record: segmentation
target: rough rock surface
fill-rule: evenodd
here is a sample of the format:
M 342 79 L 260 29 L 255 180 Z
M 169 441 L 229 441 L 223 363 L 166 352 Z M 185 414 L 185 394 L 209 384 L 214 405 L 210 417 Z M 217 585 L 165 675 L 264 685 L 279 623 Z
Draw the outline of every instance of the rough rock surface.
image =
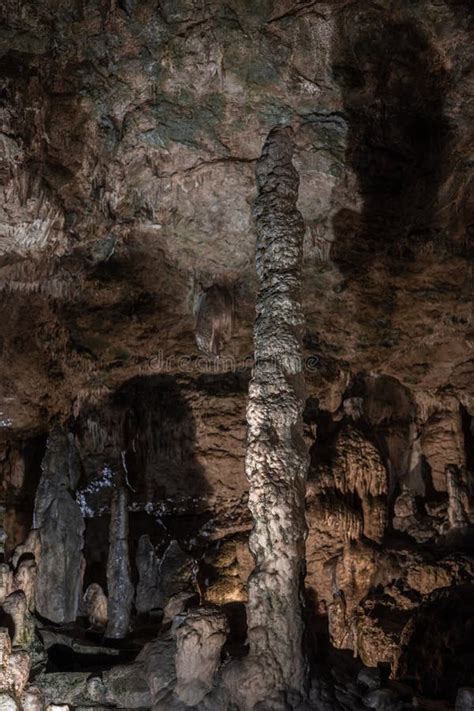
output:
M 256 269 L 259 282 L 254 339 L 255 347 L 255 366 L 249 388 L 249 399 L 247 411 L 248 435 L 245 466 L 249 484 L 249 506 L 254 522 L 249 545 L 255 559 L 255 568 L 249 579 L 247 609 L 249 656 L 244 666 L 245 685 L 239 690 L 233 678 L 230 683 L 243 708 L 249 708 L 275 693 L 287 689 L 303 692 L 307 672 L 303 641 L 303 622 L 301 606 L 301 589 L 304 569 L 305 513 L 305 481 L 309 460 L 302 430 L 305 395 L 301 344 L 303 329 L 301 306 L 301 268 L 304 225 L 296 206 L 298 191 L 298 175 L 292 163 L 293 141 L 291 130 L 278 128 L 269 133 L 256 168 L 258 194 L 254 208 L 257 231 Z M 255 670 L 249 671 L 254 659 L 260 676 L 255 687 L 248 683 Z
M 307 393 L 303 434 L 311 454 L 306 497 L 305 630 L 322 657 L 389 664 L 391 675 L 453 707 L 458 685 L 473 686 L 462 674 L 467 631 L 451 609 L 469 607 L 464 587 L 472 584 L 474 401 L 472 343 L 472 9 L 469 0 L 299 1 L 91 0 L 75 3 L 4 0 L 0 7 L 0 525 L 0 604 L 21 589 L 33 614 L 35 586 L 38 614 L 57 622 L 76 618 L 82 593 L 80 555 L 84 522 L 84 590 L 92 583 L 106 588 L 110 499 L 115 475 L 127 477 L 130 561 L 135 561 L 139 537 L 148 535 L 159 562 L 172 541 L 192 559 L 192 580 L 203 601 L 224 605 L 232 622 L 230 650 L 242 654 L 250 562 L 247 543 L 252 526 L 244 464 L 248 383 L 254 362 L 252 335 L 258 284 L 254 268 L 256 232 L 252 217 L 255 166 L 268 133 L 276 126 L 293 128 L 294 164 L 299 176 L 298 208 L 305 224 L 302 261 L 303 362 Z M 314 705 L 356 709 L 361 702 L 337 670 L 334 694 L 313 685 Z M 454 648 L 455 667 L 451 668 L 442 647 L 421 632 L 426 618 Z M 38 516 L 49 521 L 31 533 L 38 483 Z M 447 669 L 445 685 L 431 684 L 435 668 Z M 428 660 L 420 652 L 421 638 L 432 652 Z M 52 496 L 53 472 L 63 493 Z M 333 646 L 323 647 L 328 624 Z M 384 692 L 373 703 L 393 703 Z M 63 437 L 62 454 L 51 445 Z
M 176 644 L 176 672 L 177 682 L 175 693 L 180 700 L 189 706 L 195 706 L 200 703 L 211 690 L 213 685 L 215 675 L 220 665 L 222 648 L 226 640 L 228 629 L 228 623 L 224 614 L 217 609 L 207 608 L 198 608 L 185 615 L 182 620 L 177 622 L 175 630 Z
M 107 620 L 106 637 L 118 639 L 125 637 L 129 630 L 132 604 L 134 596 L 134 587 L 131 580 L 131 570 L 129 552 L 128 496 L 124 487 L 120 486 L 113 493 L 111 507 L 111 516 L 109 532 L 109 554 L 107 564 L 107 583 L 108 589 Z
M 87 615 L 92 626 L 103 628 L 107 627 L 108 617 L 108 600 L 103 590 L 100 585 L 96 583 L 92 583 L 86 590 L 84 594 L 84 602 L 86 607 Z
M 33 528 L 38 531 L 41 549 L 36 580 L 35 597 L 36 608 L 43 617 L 55 623 L 73 622 L 78 614 L 82 588 L 83 566 L 83 542 L 84 522 L 80 509 L 72 495 L 79 481 L 80 473 L 79 464 L 75 447 L 66 433 L 56 428 L 49 437 L 45 457 L 42 464 L 42 474 L 36 495 L 33 522 Z

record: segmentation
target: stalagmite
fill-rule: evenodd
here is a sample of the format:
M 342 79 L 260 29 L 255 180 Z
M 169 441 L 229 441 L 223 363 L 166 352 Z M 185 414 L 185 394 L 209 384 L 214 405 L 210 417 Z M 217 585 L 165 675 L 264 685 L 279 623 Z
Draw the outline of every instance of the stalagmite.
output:
M 13 575 L 9 565 L 4 563 L 0 563 L 0 605 L 2 605 L 7 596 L 12 592 L 13 586 Z
M 448 519 L 451 528 L 463 528 L 467 526 L 468 520 L 466 515 L 464 502 L 467 500 L 467 495 L 464 489 L 461 473 L 457 467 L 449 464 L 446 468 L 446 478 L 448 497 L 449 501 L 448 508 Z
M 177 684 L 175 692 L 179 699 L 189 706 L 194 706 L 200 703 L 211 689 L 215 674 L 219 666 L 222 648 L 225 642 L 228 631 L 228 623 L 224 613 L 217 608 L 199 608 L 188 613 L 176 627 L 176 640 L 177 644 L 176 659 L 176 668 Z
M 34 625 L 32 617 L 28 610 L 27 598 L 22 590 L 16 590 L 7 597 L 3 604 L 3 609 L 10 617 L 14 626 L 14 631 L 13 644 L 15 647 L 28 648 L 34 637 Z
M 256 266 L 259 285 L 254 333 L 255 363 L 247 411 L 248 437 L 245 467 L 250 486 L 249 505 L 254 521 L 250 544 L 255 560 L 255 569 L 249 580 L 247 614 L 248 618 L 249 662 L 254 668 L 253 687 L 243 692 L 248 697 L 243 705 L 247 708 L 281 690 L 304 692 L 306 675 L 301 598 L 304 570 L 306 525 L 305 518 L 305 482 L 309 458 L 302 434 L 302 415 L 305 399 L 305 386 L 302 368 L 302 339 L 303 317 L 300 303 L 301 269 L 304 226 L 302 218 L 296 207 L 299 179 L 292 162 L 293 145 L 290 129 L 276 128 L 270 132 L 256 168 L 258 195 L 254 209 L 257 232 Z
M 25 596 L 28 608 L 30 611 L 34 611 L 35 607 L 35 587 L 37 575 L 37 566 L 35 561 L 31 559 L 25 559 L 20 562 L 13 579 L 13 586 L 14 590 L 21 590 Z
M 83 546 L 84 523 L 80 509 L 73 496 L 80 477 L 80 468 L 77 452 L 69 436 L 59 428 L 55 428 L 49 436 L 46 453 L 42 465 L 42 474 L 36 495 L 33 525 L 39 532 L 41 551 L 36 580 L 36 608 L 40 615 L 55 623 L 65 623 L 74 621 L 77 617 L 82 586 L 83 560 L 82 552 Z
M 134 589 L 131 579 L 131 571 L 128 538 L 129 529 L 128 522 L 128 496 L 125 488 L 121 486 L 114 491 L 112 499 L 110 528 L 109 533 L 109 553 L 107 565 L 108 603 L 108 623 L 105 635 L 110 638 L 119 639 L 125 637 L 129 630 L 131 610 L 134 593 Z
M 102 628 L 106 627 L 108 619 L 108 601 L 101 586 L 95 582 L 89 585 L 84 594 L 84 601 L 88 617 L 90 622 L 93 627 Z

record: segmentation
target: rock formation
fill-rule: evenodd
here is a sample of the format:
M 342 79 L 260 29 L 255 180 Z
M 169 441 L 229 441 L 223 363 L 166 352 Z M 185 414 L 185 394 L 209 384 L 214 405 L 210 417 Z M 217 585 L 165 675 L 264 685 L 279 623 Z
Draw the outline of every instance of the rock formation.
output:
M 223 613 L 215 609 L 198 608 L 185 615 L 183 620 L 176 625 L 176 671 L 177 683 L 175 691 L 178 698 L 185 704 L 189 706 L 197 706 L 212 689 L 215 675 L 220 665 L 222 648 L 225 642 L 228 631 L 227 619 Z
M 128 496 L 124 486 L 119 486 L 113 493 L 111 507 L 111 515 L 109 531 L 109 552 L 107 564 L 107 576 L 108 598 L 107 613 L 108 621 L 106 631 L 106 636 L 115 639 L 121 639 L 129 632 L 131 610 L 134 594 L 134 589 L 131 579 L 131 572 L 129 555 Z
M 84 602 L 86 607 L 87 615 L 91 624 L 93 627 L 104 628 L 107 626 L 108 618 L 108 601 L 100 585 L 96 583 L 92 583 L 86 590 L 84 594 Z
M 78 2 L 2 0 L 0 11 L 0 625 L 8 634 L 0 695 L 1 708 L 180 709 L 197 698 L 199 711 L 365 711 L 370 708 L 448 710 L 471 704 L 474 489 L 474 372 L 472 354 L 472 62 L 473 12 L 469 0 L 311 1 L 90 0 Z M 214 640 L 204 612 L 212 609 L 220 622 Z
M 254 340 L 255 366 L 249 388 L 249 399 L 247 411 L 248 433 L 245 468 L 249 483 L 249 506 L 254 522 L 250 545 L 255 561 L 255 569 L 249 579 L 247 611 L 249 646 L 249 667 L 254 661 L 259 678 L 257 687 L 242 690 L 250 696 L 242 702 L 250 707 L 277 692 L 287 689 L 304 692 L 307 671 L 304 651 L 301 597 L 305 565 L 305 481 L 308 464 L 307 450 L 302 433 L 302 415 L 305 399 L 301 341 L 303 329 L 301 306 L 301 267 L 304 227 L 301 215 L 296 208 L 298 192 L 298 175 L 292 163 L 293 148 L 291 128 L 276 128 L 268 136 L 256 169 L 258 192 L 254 210 L 257 233 L 256 267 L 259 284 Z
M 73 496 L 80 477 L 76 450 L 69 437 L 61 429 L 54 429 L 49 438 L 45 455 L 42 465 L 42 474 L 36 495 L 33 522 L 33 528 L 38 531 L 41 549 L 36 580 L 35 599 L 36 608 L 41 616 L 55 623 L 73 622 L 77 617 L 81 595 L 83 556 L 82 557 L 84 524 L 80 509 Z

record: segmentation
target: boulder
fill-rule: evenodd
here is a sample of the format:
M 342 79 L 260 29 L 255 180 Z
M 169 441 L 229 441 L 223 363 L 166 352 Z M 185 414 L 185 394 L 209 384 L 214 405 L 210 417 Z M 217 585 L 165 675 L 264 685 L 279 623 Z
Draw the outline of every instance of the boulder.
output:
M 181 620 L 177 619 L 175 632 L 177 649 L 176 654 L 176 671 L 177 683 L 175 692 L 179 699 L 190 706 L 200 703 L 212 687 L 215 674 L 220 665 L 221 651 L 226 639 L 229 630 L 227 620 L 224 614 L 218 608 L 198 608 L 184 615 Z

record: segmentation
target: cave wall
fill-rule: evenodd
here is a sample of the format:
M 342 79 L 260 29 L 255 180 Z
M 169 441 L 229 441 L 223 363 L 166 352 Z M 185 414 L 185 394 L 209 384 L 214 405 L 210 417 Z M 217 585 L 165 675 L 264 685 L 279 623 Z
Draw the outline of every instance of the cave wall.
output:
M 309 629 L 327 625 L 332 646 L 354 652 L 367 666 L 388 665 L 394 677 L 415 679 L 419 688 L 429 690 L 434 673 L 414 663 L 425 616 L 437 608 L 449 610 L 458 596 L 469 610 L 473 568 L 470 552 L 473 484 L 472 233 L 472 92 L 469 69 L 473 24 L 467 1 L 292 2 L 104 1 L 5 0 L 0 9 L 0 203 L 0 423 L 1 511 L 7 561 L 28 536 L 47 438 L 59 424 L 77 448 L 79 481 L 70 491 L 85 520 L 83 585 L 100 584 L 106 593 L 111 494 L 119 477 L 128 493 L 131 580 L 136 587 L 140 579 L 139 551 L 149 551 L 148 570 L 165 557 L 194 570 L 192 587 L 204 602 L 227 605 L 236 617 L 235 635 L 246 637 L 241 613 L 253 564 L 247 545 L 252 525 L 245 468 L 247 390 L 254 361 L 252 334 L 257 288 L 254 266 L 256 234 L 251 208 L 256 196 L 255 167 L 270 129 L 292 125 L 299 208 L 304 222 L 302 293 L 305 322 L 302 363 L 307 393 L 303 433 L 311 457 L 306 495 L 306 599 Z M 442 633 L 462 647 L 462 633 L 448 628 Z M 450 698 L 466 679 L 462 674 L 449 687 Z M 469 665 L 460 650 L 460 669 Z

